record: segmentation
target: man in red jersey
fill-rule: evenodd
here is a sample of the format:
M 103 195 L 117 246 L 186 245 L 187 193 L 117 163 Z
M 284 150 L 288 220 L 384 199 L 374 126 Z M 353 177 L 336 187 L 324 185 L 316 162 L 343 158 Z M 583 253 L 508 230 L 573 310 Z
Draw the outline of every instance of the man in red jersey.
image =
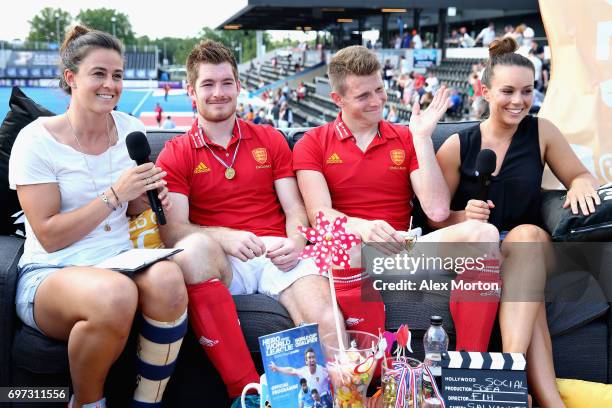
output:
M 306 243 L 296 229 L 309 223 L 291 166 L 291 153 L 285 138 L 272 127 L 257 125 L 238 119 L 235 113 L 240 87 L 236 62 L 231 51 L 220 43 L 205 40 L 194 47 L 187 59 L 188 93 L 197 104 L 198 114 L 189 132 L 167 142 L 156 163 L 168 173 L 167 181 L 173 205 L 167 213 L 167 225 L 159 227 L 166 245 L 185 249 L 173 259 L 183 268 L 189 296 L 189 313 L 191 324 L 202 346 L 225 382 L 230 398 L 239 397 L 244 386 L 259 379 L 240 328 L 232 294 L 262 293 L 278 300 L 287 310 L 295 323 L 318 323 L 321 336 L 335 331 L 329 286 L 326 278 L 320 275 L 312 259 L 301 261 L 297 258 Z M 256 398 L 251 398 L 249 404 L 260 406 Z
M 356 234 L 365 243 L 385 243 L 386 250 L 399 249 L 405 242 L 412 211 L 411 201 L 416 194 L 427 217 L 434 222 L 445 220 L 449 217 L 450 193 L 436 160 L 431 137 L 437 123 L 443 116 L 450 103 L 449 91 L 442 87 L 436 94 L 428 109 L 421 111 L 418 102 L 413 106 L 409 127 L 390 123 L 381 119 L 387 97 L 381 75 L 381 66 L 375 54 L 363 46 L 353 46 L 340 50 L 332 59 L 327 69 L 332 89 L 331 97 L 341 110 L 336 120 L 307 132 L 293 149 L 293 165 L 309 216 L 313 218 L 321 210 L 330 218 L 344 215 L 348 216 L 347 231 Z M 385 312 L 383 302 L 365 302 L 355 293 L 372 285 L 363 284 L 365 277 L 357 249 L 351 256 L 351 268 L 333 270 L 338 300 L 348 328 L 377 333 L 385 328 Z M 418 242 L 474 242 L 497 243 L 500 235 L 495 227 L 486 223 L 466 221 L 420 237 Z M 489 335 L 476 337 L 471 333 L 482 332 L 489 333 L 496 313 L 489 314 L 482 330 L 478 322 L 457 317 L 463 310 L 454 314 L 459 348 L 481 349 Z M 497 250 L 490 245 L 483 245 L 497 256 Z

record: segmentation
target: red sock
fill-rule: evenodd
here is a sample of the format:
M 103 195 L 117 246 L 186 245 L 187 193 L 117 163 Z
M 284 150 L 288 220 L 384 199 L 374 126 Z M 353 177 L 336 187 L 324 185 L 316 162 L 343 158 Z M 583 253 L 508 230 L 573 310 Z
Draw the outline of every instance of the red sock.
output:
M 379 292 L 372 288 L 370 277 L 363 277 L 363 268 L 349 268 L 347 269 L 334 269 L 333 271 L 336 294 L 339 306 L 344 316 L 347 329 L 364 331 L 378 336 L 379 332 L 385 331 L 385 307 Z
M 483 352 L 487 351 L 491 333 L 496 316 L 499 303 L 499 293 L 494 291 L 474 289 L 470 290 L 462 290 L 458 288 L 452 290 L 449 305 L 456 332 L 456 350 Z M 466 266 L 466 271 L 455 278 L 455 282 L 463 281 L 464 284 L 497 283 L 501 288 L 501 281 L 499 273 L 499 260 L 485 260 L 485 269 L 477 269 Z
M 221 376 L 227 388 L 229 396 L 233 398 L 240 395 L 244 386 L 252 382 L 259 382 L 259 376 L 256 370 L 239 324 L 238 318 L 234 302 L 227 288 L 217 278 L 199 284 L 187 285 L 189 301 L 189 316 L 192 327 L 201 345 L 209 358 Z

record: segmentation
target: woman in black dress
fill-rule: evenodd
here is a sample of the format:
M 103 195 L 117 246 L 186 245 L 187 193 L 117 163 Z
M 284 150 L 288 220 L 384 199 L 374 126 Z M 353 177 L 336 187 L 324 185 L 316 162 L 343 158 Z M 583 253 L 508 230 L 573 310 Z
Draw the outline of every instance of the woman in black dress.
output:
M 436 154 L 453 198 L 450 218 L 434 226 L 441 227 L 472 219 L 493 223 L 499 230 L 502 239 L 501 248 L 503 257 L 502 270 L 503 289 L 499 317 L 504 352 L 526 352 L 530 389 L 542 407 L 564 407 L 556 387 L 551 344 L 542 295 L 546 280 L 546 272 L 551 266 L 549 234 L 540 227 L 541 187 L 543 169 L 546 163 L 568 190 L 564 207 L 571 207 L 573 213 L 591 214 L 600 202 L 595 189 L 599 184 L 579 160 L 557 127 L 546 119 L 529 116 L 534 90 L 534 67 L 528 59 L 514 52 L 518 47 L 512 38 L 493 41 L 489 49 L 490 57 L 482 77 L 483 95 L 490 107 L 490 116 L 481 123 L 449 137 Z M 497 157 L 487 202 L 474 199 L 479 196 L 480 184 L 475 171 L 476 158 L 481 149 L 492 149 Z

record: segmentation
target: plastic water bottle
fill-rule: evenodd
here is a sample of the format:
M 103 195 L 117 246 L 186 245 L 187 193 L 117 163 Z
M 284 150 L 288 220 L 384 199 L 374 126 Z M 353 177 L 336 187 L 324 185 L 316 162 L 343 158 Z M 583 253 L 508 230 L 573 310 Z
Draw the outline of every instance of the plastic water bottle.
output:
M 433 375 L 438 376 L 441 374 L 441 370 L 440 366 L 443 353 L 446 353 L 449 341 L 447 334 L 442 326 L 443 320 L 441 316 L 432 316 L 430 319 L 430 326 L 424 335 L 423 342 L 425 353 L 425 359 L 424 363 L 429 366 Z

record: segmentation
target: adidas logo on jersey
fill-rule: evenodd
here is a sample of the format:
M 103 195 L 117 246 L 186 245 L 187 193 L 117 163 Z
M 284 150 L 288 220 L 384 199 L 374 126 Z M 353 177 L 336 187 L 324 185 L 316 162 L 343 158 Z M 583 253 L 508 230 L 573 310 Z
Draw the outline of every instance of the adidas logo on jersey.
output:
M 198 166 L 194 169 L 194 174 L 205 173 L 210 172 L 210 168 L 206 166 L 203 162 L 200 162 Z
M 333 153 L 327 160 L 326 163 L 329 164 L 339 164 L 344 162 L 342 160 L 337 153 Z

